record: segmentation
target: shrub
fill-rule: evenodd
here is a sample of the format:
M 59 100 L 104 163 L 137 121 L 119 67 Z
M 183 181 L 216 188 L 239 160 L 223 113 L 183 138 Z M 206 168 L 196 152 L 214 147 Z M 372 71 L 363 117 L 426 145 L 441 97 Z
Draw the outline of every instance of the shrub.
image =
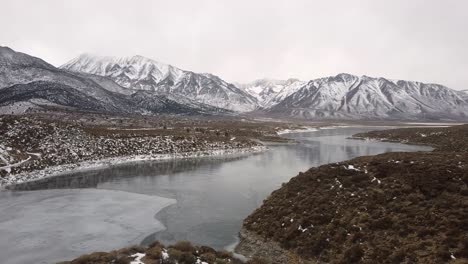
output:
M 209 263 L 214 263 L 216 260 L 216 255 L 214 253 L 209 252 L 201 254 L 200 259 L 203 261 L 205 261 Z
M 224 258 L 222 259 L 230 258 L 232 257 L 232 253 L 229 252 L 225 250 L 222 250 L 218 252 L 217 255 L 218 258 Z
M 149 257 L 156 259 L 160 259 L 162 256 L 162 249 L 158 246 L 154 246 L 156 247 L 153 247 L 147 250 L 146 253 Z
M 193 245 L 188 241 L 180 241 L 178 242 L 172 246 L 174 248 L 184 252 L 191 252 L 195 251 L 195 249 Z
M 180 259 L 183 252 L 181 252 L 181 251 L 174 248 L 169 248 L 167 251 L 167 252 L 171 259 L 179 260 Z
M 251 259 L 246 263 L 249 264 L 269 264 L 269 262 L 267 262 L 267 261 L 263 259 L 258 257 L 255 257 Z
M 364 252 L 362 248 L 358 245 L 354 245 L 351 247 L 345 252 L 344 257 L 344 262 L 347 263 L 354 263 L 359 262 L 364 255 Z

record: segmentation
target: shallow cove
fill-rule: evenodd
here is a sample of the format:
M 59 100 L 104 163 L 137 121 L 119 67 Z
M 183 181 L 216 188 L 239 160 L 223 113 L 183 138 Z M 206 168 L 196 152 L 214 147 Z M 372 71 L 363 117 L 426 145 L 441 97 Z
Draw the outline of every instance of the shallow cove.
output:
M 75 173 L 64 176 L 48 178 L 34 182 L 15 185 L 16 190 L 42 190 L 35 192 L 38 196 L 49 189 L 91 188 L 123 191 L 154 196 L 160 196 L 174 199 L 178 202 L 165 208 L 154 217 L 165 225 L 166 230 L 148 234 L 142 241 L 145 244 L 157 239 L 165 244 L 180 240 L 185 240 L 218 248 L 223 248 L 235 242 L 243 219 L 262 203 L 263 199 L 289 179 L 313 166 L 350 159 L 358 156 L 371 155 L 393 151 L 415 151 L 432 150 L 428 147 L 374 141 L 352 140 L 346 138 L 356 133 L 385 128 L 367 127 L 343 127 L 331 129 L 322 129 L 312 132 L 286 134 L 285 137 L 297 140 L 299 144 L 271 146 L 269 151 L 257 154 L 221 157 L 196 158 L 166 161 L 125 164 L 99 170 Z M 14 194 L 0 199 L 0 204 L 14 202 Z M 108 234 L 110 238 L 106 246 L 113 246 L 112 234 Z M 155 210 L 143 205 L 139 210 Z M 144 220 L 135 218 L 135 223 Z M 22 227 L 18 226 L 18 235 Z M 120 236 L 115 233 L 115 239 Z M 96 199 L 93 203 L 100 203 Z M 53 228 L 48 232 L 55 232 Z

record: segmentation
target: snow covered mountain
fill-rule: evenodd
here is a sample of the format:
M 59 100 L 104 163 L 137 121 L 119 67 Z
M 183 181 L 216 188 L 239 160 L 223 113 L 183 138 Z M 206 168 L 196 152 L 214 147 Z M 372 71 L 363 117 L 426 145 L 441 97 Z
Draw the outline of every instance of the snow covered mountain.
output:
M 114 113 L 148 114 L 163 113 L 188 114 L 209 114 L 228 113 L 229 111 L 194 101 L 182 96 L 176 98 L 163 93 L 148 92 L 144 94 L 139 91 L 130 90 L 120 86 L 109 78 L 85 73 L 76 73 L 65 70 L 59 69 L 38 58 L 23 53 L 17 52 L 7 47 L 0 47 L 0 114 L 7 114 L 23 112 L 33 109 L 40 109 L 63 108 L 87 111 Z
M 185 114 L 231 114 L 230 109 L 242 112 L 256 110 L 261 106 L 261 114 L 272 116 L 314 119 L 355 119 L 428 120 L 468 120 L 468 91 L 456 91 L 441 85 L 344 74 L 312 80 L 308 82 L 292 79 L 282 81 L 264 79 L 236 86 L 210 74 L 199 74 L 183 70 L 139 56 L 124 58 L 100 57 L 83 55 L 59 68 L 55 67 L 40 59 L 18 52 L 6 47 L 0 47 L 0 114 L 18 111 L 22 112 L 32 108 L 47 109 L 61 108 L 112 113 L 145 114 L 170 113 Z
M 187 97 L 199 102 L 221 108 L 242 112 L 251 111 L 257 108 L 257 101 L 254 97 L 233 85 L 212 74 L 200 74 L 180 69 L 170 65 L 161 63 L 141 56 L 125 57 L 114 57 L 96 56 L 88 54 L 83 54 L 60 67 L 73 72 L 86 73 L 108 77 L 123 87 L 134 90 L 141 90 L 161 92 L 174 95 L 179 95 Z
M 260 79 L 246 84 L 236 84 L 237 86 L 253 96 L 258 100 L 260 106 L 265 107 L 269 107 L 273 106 L 278 103 L 291 94 L 297 91 L 301 87 L 307 83 L 296 79 L 281 80 L 269 79 Z
M 468 119 L 468 99 L 463 97 L 461 92 L 453 90 L 441 85 L 398 80 L 390 80 L 383 78 L 376 78 L 365 76 L 360 77 L 348 74 L 339 74 L 335 76 L 312 80 L 293 93 L 286 97 L 282 101 L 266 110 L 268 114 L 300 118 L 313 119 L 317 118 L 332 119 L 348 118 L 353 119 L 402 119 L 406 120 L 417 119 L 435 119 L 464 120 Z
M 464 97 L 467 101 L 468 99 L 468 90 L 462 90 L 461 93 L 462 93 L 462 97 Z

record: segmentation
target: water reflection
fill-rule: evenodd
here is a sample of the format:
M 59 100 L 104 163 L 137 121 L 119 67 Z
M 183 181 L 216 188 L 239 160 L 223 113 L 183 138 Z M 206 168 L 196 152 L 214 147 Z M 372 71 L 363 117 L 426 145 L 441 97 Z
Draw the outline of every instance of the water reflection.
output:
M 156 175 L 173 174 L 192 170 L 199 167 L 206 166 L 216 167 L 226 162 L 238 160 L 247 157 L 239 155 L 237 156 L 217 157 L 207 158 L 199 158 L 179 159 L 171 161 L 154 161 L 138 162 L 115 165 L 109 168 L 71 173 L 64 175 L 51 177 L 38 180 L 31 182 L 22 183 L 6 187 L 10 190 L 34 190 L 57 189 L 97 188 L 102 183 L 115 179 L 120 179 L 128 177 L 138 177 L 151 174 Z

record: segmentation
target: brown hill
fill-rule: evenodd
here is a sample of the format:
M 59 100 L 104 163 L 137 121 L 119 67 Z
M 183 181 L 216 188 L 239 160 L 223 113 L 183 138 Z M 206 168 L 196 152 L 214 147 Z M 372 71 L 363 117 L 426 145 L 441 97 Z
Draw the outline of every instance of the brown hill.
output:
M 435 152 L 388 153 L 375 156 L 361 157 L 345 162 L 326 165 L 311 169 L 293 178 L 265 200 L 262 206 L 251 214 L 245 221 L 241 233 L 241 242 L 236 251 L 247 255 L 262 257 L 274 263 L 286 263 L 285 254 L 299 255 L 304 263 L 445 263 L 451 261 L 455 263 L 468 263 L 468 155 L 466 151 L 468 143 L 468 126 L 461 127 L 434 129 L 405 129 L 359 134 L 360 137 L 429 144 L 436 147 Z

